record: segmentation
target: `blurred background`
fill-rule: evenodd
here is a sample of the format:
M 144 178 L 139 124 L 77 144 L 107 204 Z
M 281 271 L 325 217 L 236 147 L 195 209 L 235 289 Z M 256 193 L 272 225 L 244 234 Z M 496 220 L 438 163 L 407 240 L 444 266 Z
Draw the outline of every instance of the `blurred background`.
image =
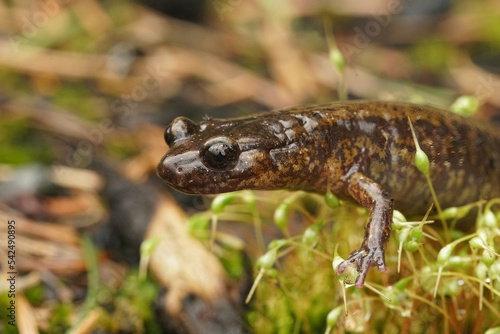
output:
M 8 271 L 17 271 L 15 283 L 16 326 L 8 324 L 12 319 L 0 311 L 0 333 L 292 333 L 357 332 L 446 332 L 480 332 L 500 324 L 498 296 L 481 310 L 467 308 L 478 303 L 478 294 L 462 291 L 459 297 L 443 293 L 437 310 L 416 298 L 388 306 L 379 300 L 367 307 L 371 293 L 354 291 L 349 303 L 351 317 L 344 316 L 327 329 L 326 315 L 343 300 L 331 268 L 337 233 L 356 234 L 353 244 L 358 243 L 366 216 L 355 208 L 344 209 L 357 225 L 345 229 L 340 222 L 321 238 L 321 255 L 300 250 L 280 260 L 277 271 L 267 271 L 250 303 L 244 302 L 259 271 L 253 267 L 269 241 L 301 234 L 314 221 L 309 214 L 291 214 L 285 231 L 273 223 L 273 212 L 282 200 L 290 199 L 290 193 L 245 193 L 236 197 L 235 205 L 217 217 L 210 209 L 210 199 L 180 194 L 168 188 L 157 177 L 154 169 L 168 148 L 163 139 L 164 128 L 178 115 L 199 121 L 206 117 L 234 117 L 284 107 L 349 99 L 408 101 L 449 108 L 459 96 L 469 95 L 466 103 L 478 104 L 476 116 L 487 122 L 497 119 L 500 106 L 500 1 L 405 0 L 347 1 L 181 0 L 155 1 L 107 0 L 0 0 L 0 257 L 0 310 L 10 306 Z M 394 270 L 388 274 L 372 273 L 385 287 L 401 277 Z M 317 197 L 302 199 L 307 212 L 319 212 Z M 211 228 L 215 215 L 219 220 L 215 243 L 211 248 Z M 9 242 L 9 225 L 15 225 L 15 243 Z

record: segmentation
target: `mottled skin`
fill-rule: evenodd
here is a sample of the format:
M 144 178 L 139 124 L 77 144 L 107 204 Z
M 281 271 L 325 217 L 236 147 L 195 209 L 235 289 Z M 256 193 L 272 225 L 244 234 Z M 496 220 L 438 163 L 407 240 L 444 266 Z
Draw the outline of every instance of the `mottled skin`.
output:
M 430 173 L 441 207 L 458 206 L 478 200 L 500 196 L 500 129 L 477 120 L 469 119 L 436 108 L 404 103 L 382 102 L 343 102 L 323 105 L 285 109 L 244 118 L 221 120 L 207 120 L 196 124 L 185 118 L 178 118 L 166 129 L 165 138 L 170 148 L 158 166 L 158 175 L 173 188 L 189 194 L 214 194 L 245 189 L 258 189 L 265 190 L 280 189 L 301 190 L 324 193 L 329 189 L 339 197 L 354 199 L 369 210 L 369 217 L 362 246 L 350 254 L 348 259 L 339 265 L 337 272 L 342 273 L 350 266 L 357 266 L 359 273 L 355 285 L 362 288 L 369 268 L 377 266 L 380 271 L 385 270 L 385 250 L 391 231 L 393 207 L 407 214 L 424 214 L 431 204 L 432 199 L 425 177 L 414 165 L 415 147 L 409 124 L 411 120 L 419 144 L 430 160 Z

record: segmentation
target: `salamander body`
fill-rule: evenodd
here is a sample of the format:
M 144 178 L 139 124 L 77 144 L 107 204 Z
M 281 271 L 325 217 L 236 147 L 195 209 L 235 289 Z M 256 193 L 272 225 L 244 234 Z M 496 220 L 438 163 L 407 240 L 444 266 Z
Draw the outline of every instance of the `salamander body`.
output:
M 383 102 L 343 102 L 323 105 L 291 108 L 264 113 L 249 117 L 223 120 L 214 119 L 195 123 L 186 118 L 180 117 L 174 120 L 165 131 L 165 139 L 170 148 L 158 165 L 158 176 L 174 188 L 188 194 L 214 194 L 245 189 L 271 190 L 276 189 L 302 190 L 320 193 L 330 191 L 342 198 L 355 200 L 368 209 L 370 213 L 362 246 L 337 268 L 339 275 L 349 266 L 357 266 L 359 274 L 356 280 L 356 287 L 363 286 L 368 270 L 376 265 L 381 272 L 386 269 L 384 252 L 391 232 L 392 216 L 394 207 L 406 214 L 424 214 L 433 201 L 425 176 L 415 166 L 414 159 L 416 150 L 409 123 L 413 125 L 418 143 L 430 160 L 430 174 L 441 207 L 459 206 L 481 199 L 500 197 L 500 128 L 477 120 L 465 118 L 437 108 L 405 103 Z

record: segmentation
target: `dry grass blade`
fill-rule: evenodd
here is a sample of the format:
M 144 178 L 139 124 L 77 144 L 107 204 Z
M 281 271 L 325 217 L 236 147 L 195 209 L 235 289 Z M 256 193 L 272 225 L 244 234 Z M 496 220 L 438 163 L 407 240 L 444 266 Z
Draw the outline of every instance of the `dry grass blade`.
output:
M 30 304 L 26 299 L 23 294 L 18 294 L 16 297 L 18 316 L 17 323 L 19 331 L 19 334 L 35 334 L 39 333 L 39 332 L 35 316 L 32 308 Z

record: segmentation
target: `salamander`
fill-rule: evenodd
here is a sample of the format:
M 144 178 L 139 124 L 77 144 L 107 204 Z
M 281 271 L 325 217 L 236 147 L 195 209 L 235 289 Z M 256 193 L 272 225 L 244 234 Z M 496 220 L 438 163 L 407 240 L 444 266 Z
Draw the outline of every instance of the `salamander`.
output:
M 336 268 L 339 275 L 351 266 L 356 267 L 359 273 L 354 284 L 357 288 L 363 287 L 369 269 L 377 266 L 380 272 L 386 270 L 385 251 L 391 232 L 393 209 L 397 209 L 408 215 L 424 214 L 433 202 L 426 178 L 415 166 L 415 144 L 410 127 L 411 121 L 419 145 L 429 158 L 431 179 L 441 207 L 459 206 L 481 199 L 500 197 L 500 127 L 429 106 L 391 102 L 341 102 L 322 105 L 289 108 L 242 118 L 205 120 L 197 123 L 183 117 L 176 118 L 165 130 L 165 139 L 169 149 L 158 165 L 157 172 L 160 178 L 175 189 L 188 194 L 215 194 L 245 189 L 273 190 L 278 189 L 301 190 L 325 194 L 329 190 L 340 198 L 354 200 L 369 210 L 369 216 L 361 246 Z

